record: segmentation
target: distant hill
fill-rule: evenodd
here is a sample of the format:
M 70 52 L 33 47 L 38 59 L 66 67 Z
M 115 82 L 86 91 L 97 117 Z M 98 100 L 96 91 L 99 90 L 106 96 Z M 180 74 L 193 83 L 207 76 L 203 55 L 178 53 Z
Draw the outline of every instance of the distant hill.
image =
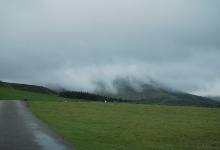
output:
M 213 100 L 219 101 L 220 103 L 220 96 L 206 96 L 209 98 Z
M 218 102 L 208 98 L 194 95 L 186 93 L 180 92 L 172 92 L 161 90 L 162 91 L 157 90 L 158 94 L 155 95 L 157 96 L 146 96 L 146 97 L 139 100 L 140 102 L 145 103 L 155 103 L 162 104 L 179 105 L 188 105 L 205 106 L 216 106 L 220 104 Z
M 38 93 L 52 95 L 58 95 L 58 93 L 52 90 L 42 86 L 30 85 L 25 84 L 11 83 L 0 81 L 0 87 L 6 87 L 19 90 L 25 91 Z
M 220 102 L 216 101 L 216 100 L 204 97 L 194 95 L 182 92 L 175 91 L 160 85 L 155 82 L 151 81 L 149 84 L 140 82 L 141 81 L 134 80 L 130 78 L 117 78 L 113 83 L 114 88 L 117 92 L 116 94 L 112 94 L 108 92 L 108 88 L 102 83 L 97 84 L 99 87 L 96 89 L 95 94 L 98 94 L 106 96 L 110 98 L 114 98 L 122 100 L 129 100 L 132 102 L 138 103 L 155 104 L 176 105 L 188 105 L 203 106 L 220 107 Z M 52 95 L 59 95 L 59 93 L 45 87 L 41 86 L 23 84 L 13 83 L 4 82 L 0 81 L 0 87 L 6 87 L 19 90 L 38 93 Z
M 110 96 L 112 97 L 125 99 L 134 101 L 138 103 L 157 104 L 179 105 L 186 105 L 205 106 L 220 106 L 220 103 L 212 99 L 204 97 L 194 95 L 182 92 L 175 91 L 165 87 L 166 86 L 161 86 L 157 83 L 153 81 L 149 82 L 149 84 L 145 83 L 143 83 L 137 80 L 133 80 L 133 78 L 117 78 L 113 83 L 113 87 L 114 85 L 116 92 L 117 90 L 117 94 L 112 94 L 101 91 L 96 91 L 97 93 Z M 107 88 L 103 88 L 104 84 L 99 84 L 97 85 L 101 85 L 102 89 L 106 89 Z M 100 87 L 96 88 L 100 90 Z

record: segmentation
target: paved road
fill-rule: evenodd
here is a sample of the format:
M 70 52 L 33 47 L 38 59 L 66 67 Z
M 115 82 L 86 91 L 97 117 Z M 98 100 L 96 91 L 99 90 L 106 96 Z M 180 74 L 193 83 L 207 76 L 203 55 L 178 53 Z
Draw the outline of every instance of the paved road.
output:
M 27 106 L 26 102 L 20 101 L 15 100 L 11 101 L 0 100 L 0 150 L 74 150 L 75 148 L 71 145 L 65 141 L 58 135 L 50 129 L 43 123 L 32 114 L 27 107 Z

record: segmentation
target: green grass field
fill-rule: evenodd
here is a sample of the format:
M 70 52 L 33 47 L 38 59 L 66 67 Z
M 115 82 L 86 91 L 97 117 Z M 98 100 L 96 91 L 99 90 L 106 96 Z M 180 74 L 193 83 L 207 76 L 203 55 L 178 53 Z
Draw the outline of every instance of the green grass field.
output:
M 187 150 L 191 149 L 200 150 L 220 150 L 220 108 L 214 108 L 197 107 L 181 106 L 150 105 L 142 104 L 114 103 L 92 102 L 64 102 L 65 99 L 53 96 L 19 91 L 10 89 L 0 88 L 0 99 L 22 99 L 24 95 L 30 99 L 29 104 L 30 108 L 34 113 L 39 118 L 49 125 L 53 129 L 74 145 L 80 150 L 106 150 L 110 149 L 125 150 L 149 150 Z
M 137 104 L 115 103 L 88 102 L 30 102 L 30 108 L 36 115 L 66 139 L 77 146 L 81 150 L 85 150 L 92 149 L 96 150 L 111 149 L 119 149 L 123 150 L 128 149 L 162 149 L 174 149 L 172 150 L 181 149 L 187 150 L 192 149 L 220 149 L 220 108 L 214 108 L 193 107 L 173 106 L 151 105 Z

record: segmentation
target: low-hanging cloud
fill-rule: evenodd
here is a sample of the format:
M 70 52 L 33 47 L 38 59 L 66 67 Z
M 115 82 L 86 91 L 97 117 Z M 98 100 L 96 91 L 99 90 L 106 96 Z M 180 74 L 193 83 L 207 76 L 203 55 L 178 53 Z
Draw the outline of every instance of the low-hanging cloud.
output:
M 219 67 L 220 65 L 220 27 L 219 11 L 220 3 L 218 0 L 197 0 L 193 1 L 189 0 L 126 0 L 118 1 L 96 0 L 92 1 L 66 0 L 61 1 L 57 0 L 33 1 L 21 0 L 23 1 L 0 1 L 0 80 L 33 84 L 47 85 L 57 85 L 70 90 L 79 90 L 94 91 L 96 87 L 95 83 L 105 83 L 113 92 L 112 83 L 117 77 L 132 77 L 145 82 L 150 78 L 157 82 L 177 90 L 204 95 L 219 95 L 220 75 Z

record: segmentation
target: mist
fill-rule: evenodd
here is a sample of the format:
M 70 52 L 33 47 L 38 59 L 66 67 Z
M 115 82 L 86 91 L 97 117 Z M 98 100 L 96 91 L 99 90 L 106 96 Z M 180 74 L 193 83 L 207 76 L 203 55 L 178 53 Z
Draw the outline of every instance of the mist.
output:
M 66 0 L 61 1 L 57 0 L 31 1 L 24 0 L 20 1 L 9 1 L 1 0 L 0 6 L 0 80 L 4 81 L 31 84 L 35 84 L 50 87 L 58 90 L 63 89 L 94 92 L 98 89 L 115 93 L 115 81 L 120 78 L 131 78 L 140 83 L 152 84 L 149 79 L 162 86 L 179 91 L 200 95 L 210 95 L 219 96 L 220 86 L 220 72 L 219 68 L 220 64 L 220 20 L 219 16 L 220 12 L 220 1 L 216 0 L 181 0 L 177 1 L 173 0 L 124 0 L 118 1 L 96 0 L 92 1 Z M 133 85 L 133 81 L 129 81 L 136 91 L 141 90 L 139 86 Z

